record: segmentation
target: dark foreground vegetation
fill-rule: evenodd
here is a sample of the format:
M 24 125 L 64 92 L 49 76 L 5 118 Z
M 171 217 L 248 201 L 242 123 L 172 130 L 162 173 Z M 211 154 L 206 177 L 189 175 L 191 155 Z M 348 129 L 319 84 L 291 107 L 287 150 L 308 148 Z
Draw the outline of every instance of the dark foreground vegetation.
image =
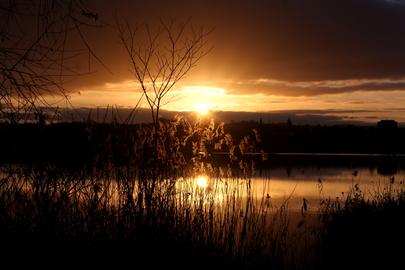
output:
M 280 206 L 274 206 L 268 196 L 259 197 L 251 190 L 251 178 L 255 173 L 254 159 L 248 154 L 260 150 L 261 134 L 256 130 L 237 141 L 220 125 L 212 123 L 190 123 L 182 119 L 162 124 L 157 134 L 152 126 L 133 126 L 89 124 L 61 124 L 54 126 L 33 125 L 3 126 L 2 141 L 7 151 L 2 153 L 3 164 L 0 173 L 0 239 L 5 250 L 1 255 L 3 261 L 18 264 L 52 265 L 51 259 L 56 259 L 62 264 L 98 266 L 132 264 L 131 268 L 148 267 L 258 269 L 343 269 L 379 266 L 385 268 L 400 264 L 403 251 L 405 220 L 404 215 L 405 199 L 404 190 L 393 189 L 393 183 L 371 195 L 364 195 L 355 185 L 352 192 L 340 199 L 323 198 L 320 185 L 321 207 L 317 213 L 309 212 L 304 199 L 301 213 L 288 212 L 288 200 Z M 228 164 L 219 167 L 212 164 L 214 151 L 228 152 Z M 210 188 L 200 187 L 185 179 L 203 174 L 210 178 Z M 31 147 L 28 151 L 22 145 Z
M 405 193 L 403 189 L 395 191 L 391 190 L 392 186 L 386 186 L 383 190 L 377 191 L 368 200 L 356 184 L 351 194 L 341 201 L 339 199 L 323 201 L 323 206 L 321 209 L 321 214 L 323 218 L 321 239 L 322 243 L 322 256 L 323 264 L 326 268 L 331 269 L 396 269 L 400 266 L 404 265 L 403 259 L 405 235 L 404 229 L 405 227 Z
M 259 199 L 250 186 L 257 167 L 253 154 L 259 153 L 266 160 L 266 152 L 375 153 L 391 156 L 405 153 L 404 129 L 344 126 L 328 127 L 295 126 L 291 124 L 269 125 L 253 122 L 216 125 L 212 122 L 190 122 L 180 117 L 170 121 L 161 119 L 161 110 L 168 93 L 210 50 L 205 39 L 211 32 L 184 22 L 161 20 L 156 35 L 146 23 L 132 25 L 115 13 L 118 35 L 130 61 L 133 78 L 139 83 L 143 98 L 149 106 L 153 123 L 146 125 L 123 125 L 115 121 L 111 124 L 91 122 L 46 124 L 48 120 L 42 109 L 50 106 L 46 98 L 49 93 L 69 102 L 68 97 L 72 92 L 64 87 L 65 83 L 84 73 L 80 63 L 88 62 L 88 73 L 92 73 L 91 60 L 95 60 L 111 73 L 87 42 L 85 29 L 104 27 L 98 22 L 99 15 L 82 1 L 55 1 L 6 1 L 0 10 L 2 20 L 0 50 L 0 165 L 0 258 L 3 267 L 17 268 L 23 266 L 34 268 L 90 267 L 109 266 L 113 268 L 168 269 L 188 268 L 271 269 L 385 268 L 402 263 L 404 236 L 404 192 L 391 189 L 392 185 L 372 196 L 364 196 L 355 186 L 353 192 L 343 199 L 322 198 L 320 213 L 309 213 L 305 199 L 300 213 L 289 213 L 288 202 L 276 207 L 266 193 Z M 210 178 L 210 186 L 185 180 L 203 174 Z M 214 161 L 214 152 L 226 153 L 228 160 L 217 167 Z
M 153 268 L 159 266 L 189 268 L 199 268 L 223 266 L 242 268 L 264 264 L 270 266 L 283 264 L 286 256 L 285 237 L 286 216 L 283 209 L 273 211 L 275 216 L 271 217 L 266 214 L 273 210 L 263 205 L 258 209 L 252 207 L 252 197 L 246 200 L 237 194 L 241 188 L 239 184 L 221 191 L 225 197 L 222 205 L 219 205 L 215 198 L 192 186 L 180 190 L 173 179 L 166 179 L 156 183 L 139 181 L 132 172 L 118 169 L 109 172 L 97 173 L 66 173 L 54 168 L 20 168 L 4 170 L 5 176 L 2 180 L 1 199 L 1 233 L 2 243 L 8 247 L 4 260 L 11 255 L 39 257 L 44 256 L 72 262 L 84 261 L 96 265 L 108 263 L 143 265 Z
M 213 191 L 207 192 L 189 184 L 181 187 L 175 183 L 179 179 L 167 179 L 156 182 L 143 182 L 137 179 L 134 172 L 116 168 L 110 171 L 98 172 L 81 172 L 64 171 L 54 167 L 3 166 L 0 195 L 0 238 L 5 249 L 2 253 L 2 263 L 11 262 L 18 265 L 52 265 L 54 259 L 65 264 L 99 266 L 110 264 L 116 266 L 131 264 L 135 266 L 190 268 L 221 267 L 243 269 L 345 269 L 380 266 L 387 270 L 402 264 L 405 196 L 403 191 L 397 192 L 386 190 L 367 199 L 356 189 L 344 199 L 324 199 L 319 214 L 313 216 L 304 209 L 296 218 L 288 210 L 288 202 L 280 207 L 273 207 L 267 199 L 257 201 L 254 194 L 249 193 L 249 181 L 245 179 L 213 179 Z M 214 194 L 219 193 L 223 196 L 220 202 Z M 227 180 L 226 189 L 220 184 Z

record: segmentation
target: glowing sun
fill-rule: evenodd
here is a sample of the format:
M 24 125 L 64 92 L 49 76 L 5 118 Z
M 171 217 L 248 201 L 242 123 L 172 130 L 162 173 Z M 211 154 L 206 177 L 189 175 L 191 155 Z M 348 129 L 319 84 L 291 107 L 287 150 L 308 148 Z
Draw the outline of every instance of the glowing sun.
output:
M 201 115 L 205 115 L 209 113 L 210 107 L 207 103 L 194 103 L 193 106 L 193 110 L 199 114 Z

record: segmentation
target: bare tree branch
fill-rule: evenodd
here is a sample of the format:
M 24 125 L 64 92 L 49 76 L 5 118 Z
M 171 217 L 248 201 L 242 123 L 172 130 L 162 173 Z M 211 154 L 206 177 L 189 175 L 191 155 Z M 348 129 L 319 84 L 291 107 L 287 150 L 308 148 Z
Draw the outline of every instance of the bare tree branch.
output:
M 51 94 L 67 98 L 68 92 L 63 85 L 66 78 L 86 74 L 77 70 L 69 65 L 71 61 L 87 51 L 97 61 L 103 65 L 102 61 L 94 53 L 83 34 L 83 27 L 99 27 L 98 14 L 89 10 L 81 0 L 41 0 L 37 1 L 21 0 L 9 0 L 0 3 L 0 118 L 10 115 L 26 114 L 30 112 L 40 112 L 42 106 L 50 105 L 46 102 L 45 94 Z M 82 48 L 71 48 L 66 44 L 75 34 L 81 42 Z
M 166 105 L 170 101 L 163 100 L 174 86 L 176 86 L 197 63 L 203 57 L 210 52 L 211 48 L 207 46 L 207 37 L 213 30 L 207 31 L 200 27 L 197 32 L 191 23 L 190 19 L 183 22 L 178 22 L 174 20 L 165 21 L 161 19 L 156 27 L 152 28 L 149 24 L 131 26 L 128 21 L 123 21 L 116 18 L 116 23 L 120 40 L 128 55 L 132 73 L 137 81 L 149 107 L 154 127 L 153 133 L 156 152 L 160 146 L 160 141 L 159 137 L 160 127 L 159 113 L 162 106 Z M 136 106 L 139 106 L 139 100 Z

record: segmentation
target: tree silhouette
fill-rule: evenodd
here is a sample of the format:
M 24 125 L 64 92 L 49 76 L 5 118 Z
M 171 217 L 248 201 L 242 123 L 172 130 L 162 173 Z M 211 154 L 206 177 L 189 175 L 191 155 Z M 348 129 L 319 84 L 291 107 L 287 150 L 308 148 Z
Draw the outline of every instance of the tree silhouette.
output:
M 144 97 L 149 107 L 154 127 L 155 146 L 158 145 L 159 119 L 161 107 L 167 103 L 165 99 L 170 91 L 195 66 L 199 60 L 209 52 L 211 48 L 207 47 L 207 37 L 211 31 L 207 31 L 203 28 L 194 28 L 190 21 L 180 22 L 173 20 L 168 21 L 160 20 L 157 26 L 153 28 L 148 24 L 132 26 L 126 21 L 121 21 L 117 20 L 117 26 L 121 42 L 127 53 L 131 64 L 133 74 L 140 86 L 142 93 L 142 98 Z
M 86 54 L 99 60 L 86 41 L 83 28 L 101 26 L 97 21 L 98 15 L 87 8 L 81 0 L 47 0 L 35 1 L 12 0 L 0 2 L 0 117 L 16 124 L 31 114 L 43 114 L 42 107 L 49 106 L 45 96 L 49 94 L 68 98 L 68 92 L 63 85 L 66 79 L 89 72 L 75 69 L 73 61 L 80 55 Z M 75 47 L 68 45 L 69 40 L 74 40 Z

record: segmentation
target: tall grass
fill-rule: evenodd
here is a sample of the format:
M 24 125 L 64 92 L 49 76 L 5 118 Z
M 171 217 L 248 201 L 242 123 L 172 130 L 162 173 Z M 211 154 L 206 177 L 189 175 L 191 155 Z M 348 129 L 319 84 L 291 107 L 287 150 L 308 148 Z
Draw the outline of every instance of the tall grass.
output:
M 369 254 L 374 258 L 382 258 L 378 263 L 397 262 L 398 249 L 393 249 L 393 243 L 403 243 L 405 193 L 392 188 L 392 184 L 371 196 L 365 196 L 356 185 L 346 198 L 334 199 L 322 198 L 319 216 L 322 222 L 313 224 L 315 218 L 308 213 L 305 198 L 301 212 L 293 216 L 288 209 L 288 200 L 278 206 L 273 205 L 270 196 L 256 193 L 252 187 L 251 177 L 255 174 L 255 166 L 251 154 L 259 151 L 260 138 L 255 131 L 238 143 L 219 125 L 212 123 L 190 123 L 181 118 L 171 122 L 162 122 L 157 146 L 155 148 L 150 126 L 137 127 L 132 134 L 123 127 L 119 129 L 126 139 L 122 141 L 111 126 L 89 125 L 85 131 L 94 154 L 86 164 L 68 169 L 50 162 L 0 166 L 0 239 L 6 251 L 0 254 L 1 258 L 17 264 L 21 260 L 11 260 L 13 256 L 48 261 L 51 256 L 66 262 L 77 262 L 84 259 L 93 266 L 109 261 L 114 264 L 129 263 L 135 266 L 156 267 L 199 268 L 217 267 L 248 269 L 320 269 L 351 266 L 350 260 L 366 265 Z M 212 166 L 214 150 L 229 152 L 229 165 L 218 169 Z M 199 175 L 206 175 L 209 179 L 208 185 L 197 185 L 195 179 Z
M 352 191 L 347 194 L 344 198 L 336 199 L 327 199 L 321 201 L 321 211 L 322 225 L 321 229 L 322 251 L 323 264 L 325 268 L 333 269 L 350 268 L 374 268 L 394 269 L 403 264 L 403 256 L 405 236 L 405 191 L 402 180 L 398 185 L 394 185 L 395 177 L 391 177 L 390 182 L 384 185 L 383 188 L 377 188 L 369 194 L 365 194 L 360 188 L 358 184 L 354 185 Z
M 214 178 L 210 179 L 210 190 L 203 189 L 192 182 L 179 179 L 162 179 L 153 186 L 151 181 L 140 181 L 135 172 L 117 168 L 109 172 L 69 172 L 46 166 L 34 167 L 10 166 L 2 168 L 0 194 L 1 207 L 0 216 L 2 238 L 7 245 L 25 247 L 30 246 L 35 250 L 48 249 L 48 245 L 55 245 L 68 255 L 79 248 L 92 252 L 105 252 L 111 255 L 118 251 L 132 254 L 140 262 L 154 265 L 153 257 L 170 258 L 170 262 L 180 265 L 199 262 L 208 265 L 224 265 L 242 268 L 254 268 L 264 265 L 273 268 L 285 268 L 292 261 L 288 256 L 288 220 L 286 205 L 276 208 L 264 200 L 258 200 L 250 189 L 249 179 L 228 179 Z

